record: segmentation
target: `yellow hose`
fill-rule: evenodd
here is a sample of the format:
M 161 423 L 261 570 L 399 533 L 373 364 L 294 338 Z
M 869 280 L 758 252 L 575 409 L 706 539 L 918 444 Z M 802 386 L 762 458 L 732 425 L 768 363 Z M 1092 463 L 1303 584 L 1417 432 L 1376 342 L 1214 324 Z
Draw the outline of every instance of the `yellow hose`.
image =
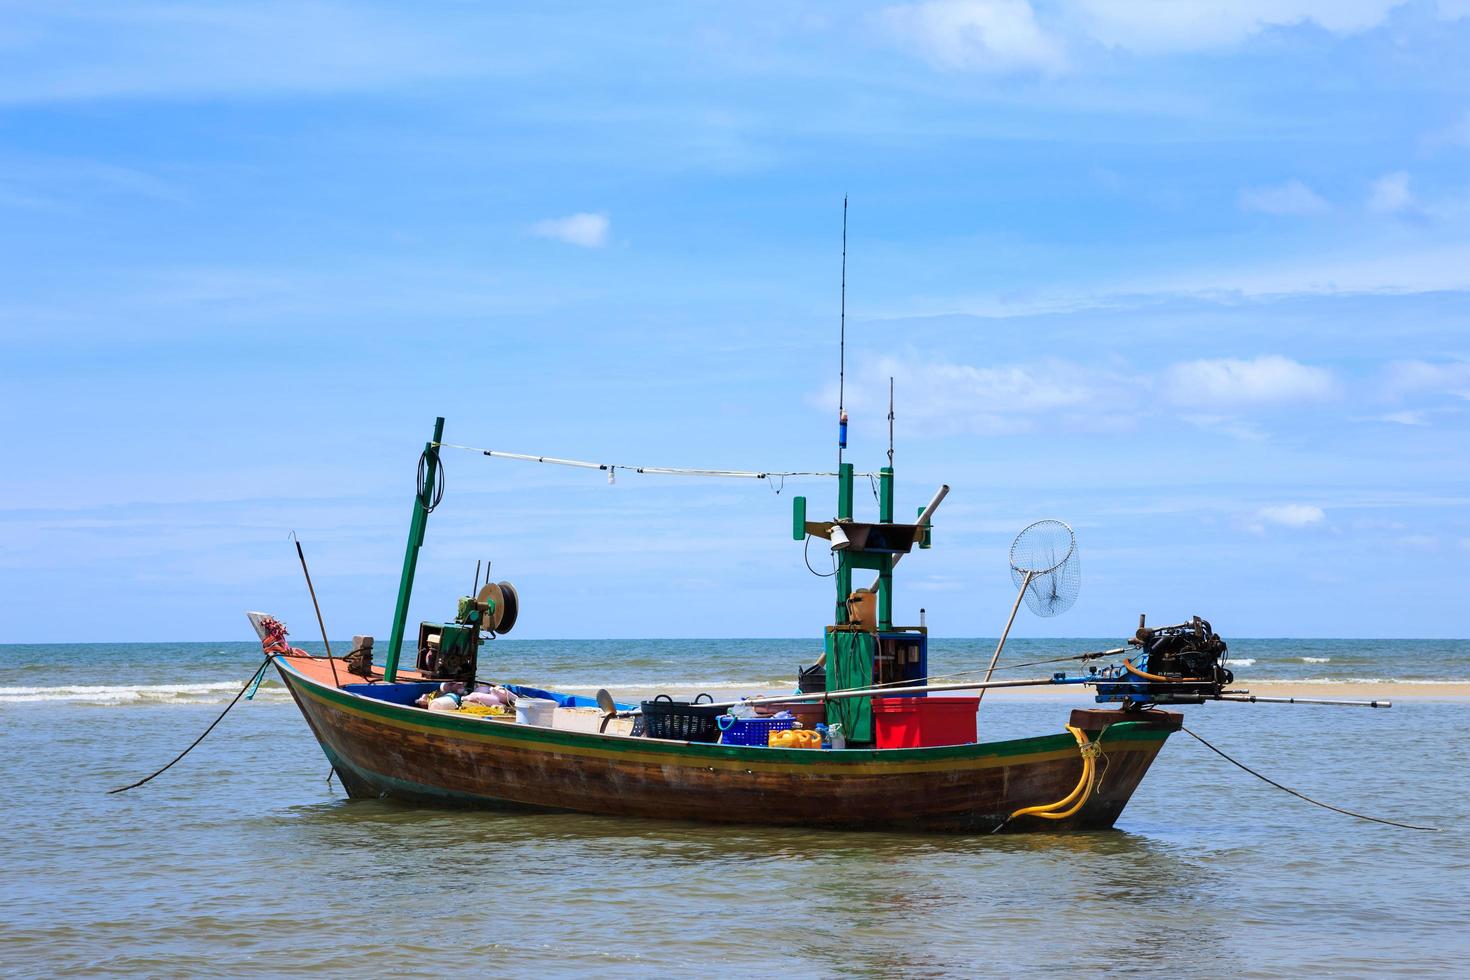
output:
M 1139 677 L 1153 682 L 1170 683 L 1189 683 L 1208 682 L 1208 678 L 1172 678 L 1143 671 L 1133 665 L 1131 660 L 1125 659 L 1123 665 L 1128 672 Z
M 1098 752 L 1097 745 L 1088 741 L 1084 732 L 1075 726 L 1067 725 L 1067 730 L 1073 734 L 1079 746 L 1083 763 L 1083 773 L 1076 787 L 1064 798 L 1054 803 L 1029 807 L 1017 810 L 1007 818 L 1007 822 L 1021 816 L 1033 816 L 1045 819 L 1060 820 L 1074 815 L 1089 799 L 1095 784 L 1095 759 Z M 1070 807 L 1063 811 L 1062 807 Z

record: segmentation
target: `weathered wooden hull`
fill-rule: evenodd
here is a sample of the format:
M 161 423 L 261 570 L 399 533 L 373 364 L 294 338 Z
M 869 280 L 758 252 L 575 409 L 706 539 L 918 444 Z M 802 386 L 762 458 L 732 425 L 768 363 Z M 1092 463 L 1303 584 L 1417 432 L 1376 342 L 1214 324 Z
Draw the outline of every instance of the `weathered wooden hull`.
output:
M 314 677 L 319 667 L 277 657 L 280 674 L 351 797 L 389 797 L 438 805 L 559 810 L 632 817 L 919 832 L 1057 831 L 1111 828 L 1170 733 L 1179 728 L 1179 715 L 1152 711 L 1142 720 L 1110 711 L 1074 710 L 1071 721 L 1101 743 L 1103 777 L 1083 807 L 1065 821 L 1024 817 L 1005 823 L 1014 810 L 1063 800 L 1078 783 L 1083 765 L 1074 737 L 1067 733 L 985 744 L 913 749 L 823 751 L 702 744 L 567 731 L 489 721 L 395 705 L 349 693 Z

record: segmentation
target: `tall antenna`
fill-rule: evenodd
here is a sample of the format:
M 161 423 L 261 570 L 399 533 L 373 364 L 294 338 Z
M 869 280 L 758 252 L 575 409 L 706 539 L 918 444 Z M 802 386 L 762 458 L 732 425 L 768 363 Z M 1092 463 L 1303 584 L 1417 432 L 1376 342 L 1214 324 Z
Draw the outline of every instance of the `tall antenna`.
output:
M 838 461 L 840 469 L 847 440 L 847 416 L 845 410 L 845 279 L 848 199 L 845 193 L 843 205 L 842 248 L 840 306 L 839 382 L 839 448 Z
M 888 458 L 889 468 L 893 468 L 894 450 L 894 379 L 891 375 L 890 380 L 890 392 L 888 418 L 888 450 L 887 454 Z

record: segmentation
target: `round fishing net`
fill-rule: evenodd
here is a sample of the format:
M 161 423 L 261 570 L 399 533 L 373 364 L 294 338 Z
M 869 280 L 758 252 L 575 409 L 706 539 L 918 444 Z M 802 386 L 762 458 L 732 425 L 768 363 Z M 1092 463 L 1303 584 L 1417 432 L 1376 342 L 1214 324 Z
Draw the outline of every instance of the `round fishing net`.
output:
M 1077 552 L 1075 535 L 1069 525 L 1059 520 L 1041 520 L 1023 529 L 1013 542 L 1010 553 L 1011 574 L 1014 583 L 1019 589 L 1024 585 L 1024 598 L 1029 609 L 1038 617 L 1051 617 L 1063 613 L 1074 604 L 1080 589 L 1080 564 Z

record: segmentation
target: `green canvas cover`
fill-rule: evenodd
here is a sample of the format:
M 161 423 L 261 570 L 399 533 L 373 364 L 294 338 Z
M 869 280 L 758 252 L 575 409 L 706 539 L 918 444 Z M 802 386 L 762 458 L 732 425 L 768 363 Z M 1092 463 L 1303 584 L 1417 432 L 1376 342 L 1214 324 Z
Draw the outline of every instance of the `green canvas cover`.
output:
M 865 632 L 839 632 L 829 631 L 826 636 L 827 687 L 829 691 L 872 687 L 874 656 L 874 636 Z M 871 742 L 873 738 L 871 699 L 864 697 L 830 701 L 827 706 L 828 724 L 839 723 L 848 742 Z

